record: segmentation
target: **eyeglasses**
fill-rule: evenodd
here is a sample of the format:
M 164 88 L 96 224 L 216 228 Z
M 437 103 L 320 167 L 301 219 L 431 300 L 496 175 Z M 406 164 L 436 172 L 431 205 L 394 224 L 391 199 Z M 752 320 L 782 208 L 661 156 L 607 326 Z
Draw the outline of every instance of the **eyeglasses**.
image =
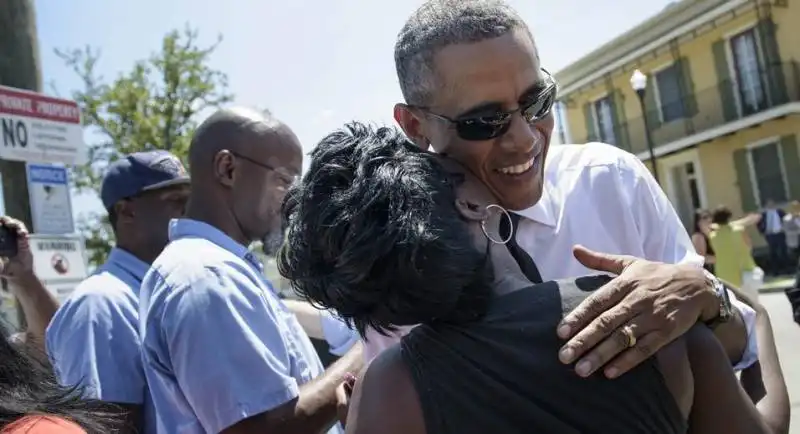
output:
M 286 185 L 290 185 L 298 179 L 298 175 L 292 175 L 288 174 L 284 171 L 273 166 L 256 160 L 241 154 L 228 151 L 233 155 L 238 158 L 240 158 L 262 168 L 266 169 L 275 173 L 284 181 Z
M 508 111 L 502 111 L 489 115 L 453 119 L 446 116 L 431 112 L 424 108 L 417 106 L 431 116 L 453 124 L 456 132 L 461 139 L 469 141 L 480 141 L 493 139 L 506 133 L 510 128 L 512 117 L 515 113 L 520 112 L 524 120 L 530 124 L 536 123 L 550 114 L 555 103 L 557 92 L 557 85 L 552 76 L 546 70 L 542 69 L 546 76 L 547 86 L 534 97 L 522 104 L 514 110 Z

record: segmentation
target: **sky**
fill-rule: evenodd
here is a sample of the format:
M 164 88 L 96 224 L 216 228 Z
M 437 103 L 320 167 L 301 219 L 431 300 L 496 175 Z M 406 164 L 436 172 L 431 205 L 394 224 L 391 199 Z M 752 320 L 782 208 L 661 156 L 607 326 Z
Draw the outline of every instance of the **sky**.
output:
M 227 73 L 235 104 L 268 109 L 292 128 L 308 152 L 321 137 L 352 119 L 393 125 L 392 106 L 402 99 L 394 70 L 393 49 L 396 35 L 408 17 L 424 0 L 228 0 L 224 2 L 200 0 L 35 0 L 45 92 L 67 96 L 80 85 L 77 78 L 54 53 L 54 49 L 82 48 L 87 45 L 101 49 L 102 56 L 98 68 L 109 81 L 158 49 L 166 32 L 189 25 L 200 31 L 200 44 L 212 44 L 220 34 L 223 40 L 212 59 L 212 67 Z M 557 71 L 663 9 L 670 0 L 616 0 L 607 3 L 594 0 L 510 0 L 512 4 L 527 22 L 537 42 L 543 66 L 552 71 Z M 93 195 L 81 195 L 73 199 L 74 214 L 102 211 L 99 202 Z

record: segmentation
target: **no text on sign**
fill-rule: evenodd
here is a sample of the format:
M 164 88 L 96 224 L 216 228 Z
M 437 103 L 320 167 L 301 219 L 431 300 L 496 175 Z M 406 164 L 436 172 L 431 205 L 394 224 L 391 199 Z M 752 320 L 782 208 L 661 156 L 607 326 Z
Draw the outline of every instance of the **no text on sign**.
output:
M 80 109 L 74 101 L 50 97 L 37 93 L 8 87 L 0 86 L 0 158 L 10 160 L 33 162 L 56 162 L 71 165 L 85 164 L 87 158 L 80 116 Z

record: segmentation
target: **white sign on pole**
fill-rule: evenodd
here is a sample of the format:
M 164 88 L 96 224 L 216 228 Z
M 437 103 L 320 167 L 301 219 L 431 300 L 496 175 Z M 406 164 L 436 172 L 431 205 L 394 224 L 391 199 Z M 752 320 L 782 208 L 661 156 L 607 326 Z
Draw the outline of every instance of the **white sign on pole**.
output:
M 88 273 L 85 256 L 85 248 L 83 240 L 80 236 L 60 236 L 31 234 L 30 242 L 33 259 L 34 271 L 42 282 L 47 286 L 51 283 L 80 280 L 86 279 Z
M 67 168 L 41 164 L 33 164 L 27 163 L 27 174 L 33 226 L 33 232 L 40 234 L 70 234 L 74 232 L 74 224 L 71 203 L 71 198 Z
M 80 110 L 76 102 L 47 96 L 37 93 L 8 87 L 0 86 L 0 159 L 35 162 L 63 163 L 69 165 L 78 165 L 86 162 L 87 154 L 83 138 L 83 130 L 80 118 Z
M 75 280 L 59 282 L 53 282 L 45 283 L 45 286 L 48 291 L 51 292 L 60 304 L 63 304 L 66 299 L 73 293 L 75 289 L 84 279 L 78 279 L 80 280 Z

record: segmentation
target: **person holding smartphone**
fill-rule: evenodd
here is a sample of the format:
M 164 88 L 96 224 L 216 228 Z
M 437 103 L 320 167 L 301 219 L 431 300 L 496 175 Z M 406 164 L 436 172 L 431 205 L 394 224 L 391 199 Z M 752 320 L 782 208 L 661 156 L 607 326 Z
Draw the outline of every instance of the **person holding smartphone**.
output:
M 36 275 L 33 268 L 33 260 L 28 231 L 23 222 L 8 216 L 1 216 L 0 222 L 0 277 L 6 279 L 10 290 L 19 301 L 27 326 L 26 330 L 11 335 L 10 340 L 15 343 L 31 347 L 37 355 L 44 355 L 45 331 L 50 321 L 58 308 L 58 303 L 54 297 L 45 287 Z M 46 361 L 46 356 L 41 358 Z

